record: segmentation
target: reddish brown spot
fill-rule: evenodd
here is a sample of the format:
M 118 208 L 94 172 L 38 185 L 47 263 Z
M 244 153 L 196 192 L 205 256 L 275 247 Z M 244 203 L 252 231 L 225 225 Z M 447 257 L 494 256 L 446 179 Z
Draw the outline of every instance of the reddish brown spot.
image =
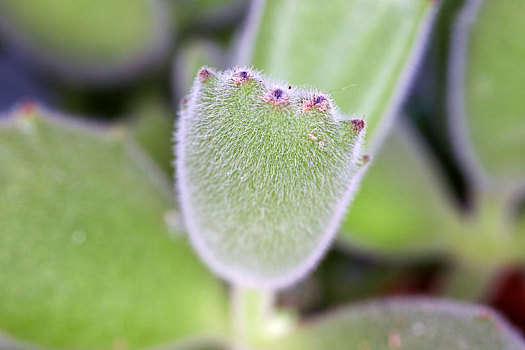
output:
M 394 331 L 388 334 L 388 345 L 390 349 L 400 349 L 402 346 L 402 339 L 400 334 Z
M 204 68 L 200 70 L 198 74 L 200 83 L 201 82 L 203 82 L 207 80 L 214 75 L 213 74 L 213 73 L 207 69 L 205 68 Z
M 351 119 L 352 126 L 355 132 L 359 134 L 365 127 L 366 125 L 364 121 L 365 120 L 359 119 L 353 119 L 352 121 Z
M 487 321 L 491 319 L 491 311 L 484 307 L 482 307 L 478 310 L 477 315 L 477 316 L 479 319 Z
M 326 100 L 327 99 L 323 96 L 319 95 L 320 96 L 315 96 L 314 99 L 314 105 L 319 105 L 323 104 Z
M 234 74 L 234 84 L 237 85 L 243 84 L 253 79 L 252 75 L 247 71 L 239 71 Z
M 324 96 L 322 95 L 313 95 L 308 99 L 304 100 L 302 104 L 302 113 L 306 113 L 308 112 L 313 108 L 315 108 L 319 110 L 319 111 L 323 111 L 327 110 L 330 106 L 329 100 Z
M 365 164 L 369 163 L 371 159 L 370 155 L 366 154 L 367 155 L 363 155 L 362 159 L 362 163 Z
M 281 104 L 287 101 L 287 97 L 288 98 L 286 94 L 282 89 L 277 87 L 268 92 L 263 95 L 263 100 L 272 104 L 276 106 Z
M 33 100 L 29 99 L 22 102 L 19 106 L 19 110 L 22 114 L 27 115 L 33 114 L 36 110 L 37 108 L 37 103 Z

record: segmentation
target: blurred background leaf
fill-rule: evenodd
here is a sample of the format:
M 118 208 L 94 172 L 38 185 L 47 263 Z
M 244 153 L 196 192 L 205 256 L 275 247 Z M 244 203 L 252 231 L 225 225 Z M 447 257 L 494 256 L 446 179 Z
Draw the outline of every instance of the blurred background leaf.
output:
M 399 258 L 403 257 L 443 252 L 444 241 L 447 237 L 443 234 L 457 225 L 458 217 L 453 199 L 442 181 L 441 169 L 433 161 L 425 147 L 411 131 L 398 129 L 387 140 L 371 166 L 370 172 L 365 178 L 341 229 L 340 241 L 369 252 Z
M 268 349 L 304 350 L 315 349 L 365 349 L 390 350 L 394 349 L 423 350 L 447 349 L 451 350 L 474 349 L 484 350 L 503 349 L 516 350 L 525 348 L 521 339 L 501 318 L 486 307 L 428 299 L 392 299 L 394 300 L 378 301 L 360 305 L 353 305 L 326 316 L 306 323 L 294 333 L 271 343 Z
M 470 0 L 463 14 L 464 22 L 476 18 L 471 28 L 458 28 L 457 36 L 467 35 L 466 52 L 458 52 L 452 57 L 453 63 L 458 69 L 453 73 L 463 73 L 458 70 L 464 68 L 464 76 L 460 74 L 452 77 L 450 94 L 459 93 L 458 97 L 465 97 L 464 104 L 451 97 L 453 118 L 464 118 L 466 136 L 472 148 L 459 144 L 458 152 L 464 153 L 473 150 L 471 155 L 477 161 L 481 170 L 486 171 L 496 181 L 518 181 L 525 184 L 525 99 L 523 95 L 525 76 L 525 43 L 519 36 L 523 29 L 523 19 L 521 15 L 525 12 L 525 2 L 518 0 L 488 1 Z M 460 67 L 462 58 L 466 59 L 464 67 Z M 469 29 L 468 33 L 460 32 Z
M 19 1 L 6 0 L 0 3 L 0 24 L 1 34 L 9 45 L 19 52 L 21 59 L 33 65 L 38 64 L 43 71 L 49 70 L 64 79 L 80 83 L 89 83 L 93 84 L 110 83 L 126 79 L 142 71 L 164 57 L 169 47 L 169 40 L 171 27 L 169 18 L 165 16 L 166 8 L 165 1 L 128 0 L 104 1 L 89 1 L 76 0 L 64 2 L 59 0 Z
M 172 207 L 170 188 L 159 170 L 155 170 L 153 163 L 121 129 L 95 130 L 80 123 L 53 116 L 36 106 L 18 111 L 0 127 L 0 241 L 0 328 L 17 339 L 40 345 L 67 348 L 97 349 L 123 346 L 131 348 L 164 344 L 200 334 L 220 334 L 225 331 L 226 309 L 225 292 L 221 284 L 201 263 L 183 237 L 170 238 L 163 217 Z
M 149 94 L 145 93 L 136 101 L 136 105 L 131 114 L 130 128 L 136 140 L 140 145 L 156 163 L 159 168 L 167 175 L 170 182 L 173 178 L 174 174 L 173 162 L 174 164 L 173 145 L 173 135 L 174 113 L 170 104 L 165 101 L 154 91 Z
M 250 63 L 272 75 L 299 85 L 306 84 L 330 92 L 342 110 L 364 118 L 367 123 L 368 148 L 377 147 L 381 141 L 375 139 L 378 133 L 382 138 L 399 102 L 407 87 L 407 83 L 416 67 L 436 9 L 436 3 L 426 1 L 344 0 L 331 1 L 329 5 L 312 0 L 269 0 L 252 7 L 252 19 L 259 19 L 261 25 L 247 30 L 238 47 L 238 61 L 243 64 Z

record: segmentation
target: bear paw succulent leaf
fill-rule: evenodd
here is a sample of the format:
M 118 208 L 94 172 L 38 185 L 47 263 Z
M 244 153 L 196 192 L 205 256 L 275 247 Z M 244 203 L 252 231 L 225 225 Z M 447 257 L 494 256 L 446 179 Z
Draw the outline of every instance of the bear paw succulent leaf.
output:
M 178 184 L 184 218 L 194 247 L 213 270 L 233 283 L 271 289 L 285 286 L 296 281 L 315 265 L 331 241 L 355 189 L 360 165 L 365 122 L 340 113 L 329 95 L 319 91 L 295 87 L 269 78 L 254 69 L 238 68 L 220 72 L 205 68 L 199 71 L 189 97 L 183 101 L 177 140 L 177 160 Z

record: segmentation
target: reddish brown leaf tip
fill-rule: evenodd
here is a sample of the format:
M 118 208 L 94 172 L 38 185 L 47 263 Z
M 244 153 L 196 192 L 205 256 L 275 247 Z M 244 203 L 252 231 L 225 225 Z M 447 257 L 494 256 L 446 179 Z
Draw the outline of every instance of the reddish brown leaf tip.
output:
M 250 72 L 244 70 L 242 71 L 236 72 L 234 75 L 234 84 L 237 85 L 239 85 L 248 82 L 253 79 L 253 77 L 250 73 Z
M 327 110 L 330 106 L 330 102 L 329 101 L 325 96 L 321 95 L 316 95 L 314 94 L 309 98 L 303 101 L 302 106 L 302 112 L 305 113 L 309 112 L 312 108 L 318 109 L 319 111 L 323 111 Z
M 281 104 L 287 101 L 288 97 L 286 93 L 281 88 L 277 87 L 268 92 L 263 95 L 263 100 L 276 106 Z
M 22 102 L 19 107 L 20 112 L 24 114 L 31 114 L 35 112 L 37 108 L 37 103 L 33 100 L 29 99 Z
M 352 121 L 351 119 L 352 126 L 355 132 L 358 134 L 365 128 L 366 124 L 363 119 L 353 119 Z
M 198 75 L 199 77 L 199 81 L 202 82 L 206 81 L 211 77 L 213 76 L 213 73 L 209 70 L 205 68 L 203 68 L 199 71 Z

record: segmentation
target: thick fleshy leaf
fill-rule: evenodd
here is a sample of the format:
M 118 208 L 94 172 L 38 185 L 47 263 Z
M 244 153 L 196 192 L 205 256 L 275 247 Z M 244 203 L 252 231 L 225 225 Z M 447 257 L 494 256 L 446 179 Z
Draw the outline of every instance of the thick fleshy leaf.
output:
M 448 196 L 438 169 L 422 143 L 408 130 L 398 129 L 386 142 L 375 158 L 368 174 L 362 182 L 360 190 L 356 196 L 351 210 L 341 228 L 340 241 L 347 243 L 354 247 L 385 255 L 419 254 L 439 250 L 447 237 L 446 232 L 457 226 L 460 217 L 454 210 L 454 201 Z
M 111 131 L 95 130 L 59 117 L 50 117 L 50 112 L 34 109 L 15 114 L 0 126 L 0 294 L 0 331 L 17 339 L 47 347 L 77 349 L 133 348 L 171 343 L 181 338 L 201 333 L 217 333 L 223 330 L 226 317 L 225 294 L 219 281 L 205 269 L 183 237 L 172 239 L 165 226 L 164 215 L 172 207 L 171 194 L 160 171 L 152 171 L 152 161 L 119 130 Z
M 172 149 L 172 130 L 175 117 L 173 110 L 165 101 L 162 101 L 158 98 L 147 98 L 139 103 L 134 111 L 134 118 L 131 124 L 131 128 L 133 132 L 133 136 L 138 143 L 167 175 L 172 178 L 174 171 L 173 165 L 174 159 Z
M 395 300 L 379 301 L 357 306 L 351 306 L 306 324 L 295 332 L 281 339 L 277 340 L 265 348 L 273 350 L 313 350 L 324 349 L 337 350 L 341 349 L 394 350 L 433 350 L 437 349 L 458 350 L 470 349 L 485 350 L 518 350 L 525 349 L 524 340 L 499 316 L 489 309 L 483 306 L 452 302 L 435 299 L 393 299 Z
M 464 133 L 457 136 L 467 138 L 468 142 L 458 142 L 457 152 L 475 160 L 474 165 L 480 170 L 485 171 L 498 182 L 512 180 L 525 181 L 525 100 L 523 96 L 525 76 L 525 42 L 521 37 L 525 4 L 522 0 L 511 0 L 491 1 L 469 0 L 463 10 L 454 37 L 455 51 L 451 61 L 452 67 L 450 94 L 454 126 Z
M 243 64 L 253 64 L 257 68 L 296 84 L 308 84 L 327 91 L 333 91 L 333 97 L 342 110 L 365 118 L 368 125 L 369 149 L 379 145 L 381 137 L 376 140 L 376 134 L 382 136 L 407 88 L 409 80 L 416 66 L 434 14 L 436 2 L 407 0 L 340 0 L 325 2 L 314 0 L 268 0 L 254 2 L 244 35 L 238 48 L 238 63 Z
M 295 87 L 284 82 L 275 81 L 252 69 L 240 68 L 219 72 L 204 68 L 197 75 L 188 102 L 183 102 L 178 132 L 177 155 L 177 170 L 182 212 L 195 248 L 212 269 L 232 282 L 258 287 L 276 288 L 291 284 L 303 276 L 316 264 L 331 242 L 344 212 L 355 190 L 365 124 L 361 119 L 353 119 L 341 113 L 329 95 L 316 90 Z
M 163 1 L 129 0 L 103 1 L 62 0 L 5 0 L 0 3 L 0 24 L 1 34 L 22 54 L 22 58 L 37 61 L 49 74 L 49 69 L 62 77 L 78 82 L 98 83 L 119 80 L 138 73 L 145 66 L 150 64 L 163 53 L 168 45 L 169 26 L 165 14 Z

